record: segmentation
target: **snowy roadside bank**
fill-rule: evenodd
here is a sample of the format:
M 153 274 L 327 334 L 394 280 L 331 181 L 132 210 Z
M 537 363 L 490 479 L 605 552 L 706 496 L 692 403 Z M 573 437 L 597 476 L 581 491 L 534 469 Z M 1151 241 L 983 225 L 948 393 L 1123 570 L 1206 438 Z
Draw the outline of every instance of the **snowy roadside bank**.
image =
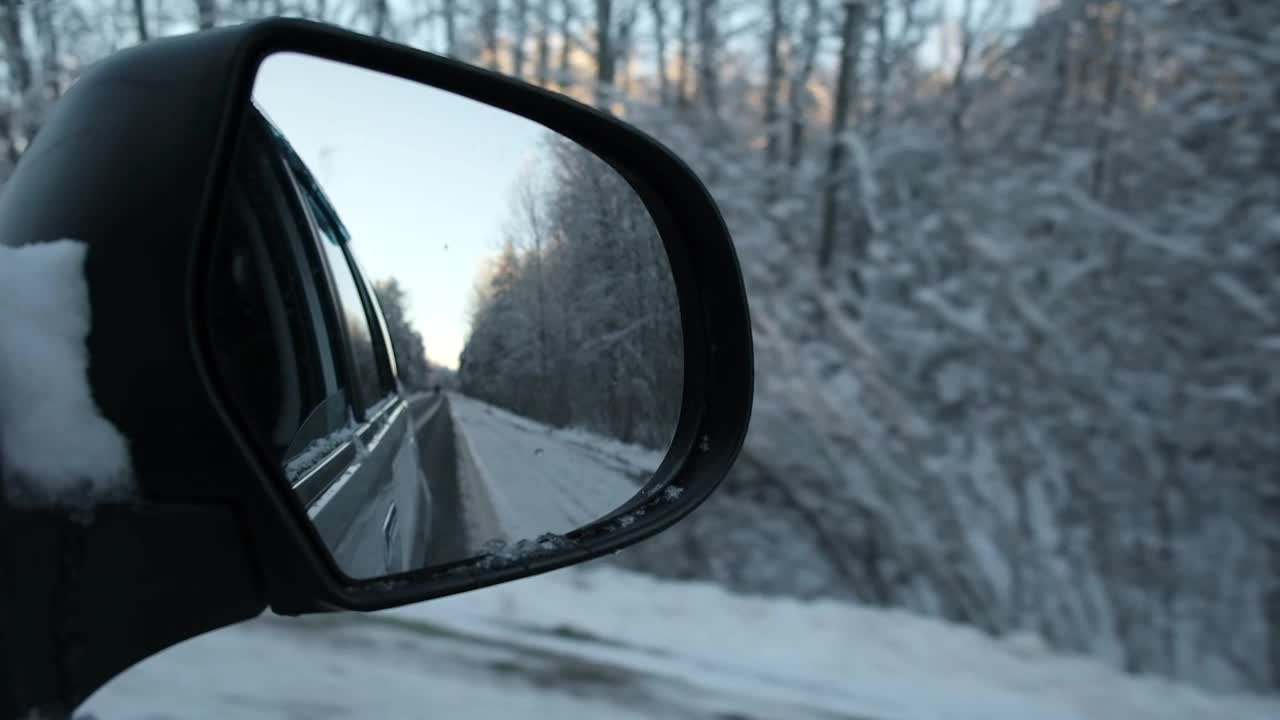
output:
M 508 544 L 520 538 L 514 535 L 514 529 L 520 527 L 519 517 L 515 510 L 509 506 L 500 488 L 494 486 L 494 475 L 477 455 L 468 436 L 458 421 L 457 413 L 453 410 L 456 396 L 451 396 L 447 402 L 447 410 L 453 414 L 453 420 L 457 479 L 460 498 L 463 506 L 464 526 L 469 536 L 467 547 L 478 547 L 492 540 L 500 540 Z
M 876 720 L 1198 720 L 1208 717 L 1256 720 L 1280 717 L 1280 699 L 1214 694 L 1159 678 L 1127 676 L 1089 658 L 1056 655 L 1031 642 L 994 640 L 971 629 L 903 613 L 838 604 L 736 595 L 709 584 L 664 581 L 596 564 L 552 573 L 487 589 L 367 615 L 348 614 L 291 619 L 268 616 L 191 640 L 136 666 L 95 695 L 84 708 L 101 720 L 153 718 L 423 717 L 688 718 L 711 717 Z
M 787 717 L 843 717 L 882 720 L 950 719 L 961 720 L 1141 720 L 1222 717 L 1244 720 L 1280 718 L 1280 700 L 1246 695 L 1218 695 L 1158 677 L 1126 675 L 1093 658 L 1056 654 L 1032 639 L 993 639 L 974 629 L 897 611 L 867 608 L 826 601 L 813 602 L 732 594 L 712 584 L 665 581 L 597 564 L 582 568 L 572 568 L 483 590 L 379 613 L 399 619 L 421 621 L 493 641 L 504 640 L 518 647 L 578 653 L 582 658 L 649 677 L 655 683 L 679 681 L 695 688 L 687 702 L 696 702 L 698 692 L 740 696 L 748 709 L 754 702 L 791 709 Z
M 711 583 L 666 580 L 623 570 L 600 561 L 494 587 L 367 615 L 347 614 L 291 619 L 268 616 L 195 639 L 139 664 L 93 697 L 85 708 L 100 720 L 156 718 L 422 717 L 711 718 L 814 720 L 1185 720 L 1208 718 L 1264 720 L 1280 717 L 1280 699 L 1246 695 L 1219 695 L 1160 677 L 1126 675 L 1097 659 L 1054 653 L 1032 638 L 993 639 L 972 628 L 895 610 L 733 593 Z M 606 478 L 616 492 L 632 490 L 638 466 L 626 454 L 591 445 L 472 400 L 450 394 L 448 408 L 457 430 L 459 482 L 492 530 L 522 512 L 545 521 L 569 521 L 584 508 L 564 500 L 575 492 L 603 501 L 582 478 Z M 564 463 L 574 463 L 578 472 L 565 474 Z

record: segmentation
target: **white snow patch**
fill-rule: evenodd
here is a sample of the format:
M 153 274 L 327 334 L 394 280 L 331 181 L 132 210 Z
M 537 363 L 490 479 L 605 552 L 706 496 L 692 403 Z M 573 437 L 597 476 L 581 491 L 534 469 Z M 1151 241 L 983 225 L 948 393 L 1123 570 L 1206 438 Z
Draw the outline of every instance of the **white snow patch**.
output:
M 758 702 L 791 709 L 778 717 L 843 717 L 877 720 L 950 719 L 1141 720 L 1224 717 L 1246 720 L 1280 717 L 1280 700 L 1247 695 L 1218 695 L 1159 677 L 1125 675 L 1097 659 L 1051 652 L 1041 641 L 1020 636 L 997 640 L 973 628 L 894 610 L 866 608 L 834 601 L 806 601 L 735 594 L 710 583 L 662 580 L 602 565 L 566 569 L 440 600 L 383 611 L 389 615 L 497 638 L 505 636 L 527 647 L 561 647 L 565 636 L 596 638 L 580 650 L 581 655 L 662 682 L 678 678 L 710 692 L 739 697 L 745 709 Z
M 111 720 L 175 715 L 186 718 L 367 717 L 391 718 L 448 717 L 776 717 L 797 720 L 1188 720 L 1206 718 L 1258 720 L 1280 717 L 1280 700 L 1246 695 L 1217 695 L 1160 678 L 1124 675 L 1098 660 L 1052 653 L 1032 638 L 993 639 L 971 628 L 899 612 L 827 602 L 739 595 L 707 583 L 665 581 L 598 564 L 554 572 L 485 589 L 362 616 L 353 614 L 287 620 L 267 617 L 200 636 L 136 665 L 95 694 L 81 709 Z
M 69 505 L 82 506 L 126 496 L 134 487 L 127 441 L 111 422 L 102 416 L 92 396 L 87 373 L 89 360 L 86 342 L 91 324 L 91 310 L 84 268 L 87 246 L 79 241 L 63 240 L 14 248 L 0 245 L 0 469 L 9 502 L 29 506 Z
M 638 445 L 627 443 L 579 428 L 568 428 L 562 429 L 548 428 L 549 433 L 557 438 L 589 449 L 595 452 L 608 454 L 632 466 L 637 473 L 652 472 L 657 469 L 667 454 L 667 450 L 656 450 Z
M 488 486 L 490 473 L 477 466 L 474 453 L 464 433 L 458 432 L 456 422 L 454 435 L 457 479 L 460 501 L 463 507 L 462 520 L 468 539 L 468 547 L 475 547 L 494 541 L 508 541 L 514 539 L 503 531 L 504 523 L 511 515 L 511 511 L 505 507 L 503 496 L 495 494 Z
M 139 663 L 100 689 L 77 711 L 104 720 L 139 720 L 164 717 L 186 720 L 279 720 L 283 718 L 375 718 L 387 720 L 419 720 L 423 718 L 551 718 L 567 720 L 641 720 L 652 715 L 602 698 L 583 697 L 563 689 L 540 687 L 512 676 L 524 663 L 520 653 L 369 623 L 356 614 L 285 619 L 267 616 L 197 637 Z
M 546 533 L 536 538 L 524 538 L 510 544 L 501 539 L 494 539 L 484 543 L 480 551 L 484 554 L 471 563 L 454 568 L 450 573 L 463 574 L 495 570 L 530 561 L 542 557 L 562 552 L 573 547 L 574 542 L 566 537 L 552 533 Z
M 343 445 L 356 437 L 357 427 L 353 419 L 349 418 L 347 424 L 327 435 L 313 441 L 285 465 L 286 476 L 290 482 L 294 482 L 309 470 L 317 465 L 329 455 Z

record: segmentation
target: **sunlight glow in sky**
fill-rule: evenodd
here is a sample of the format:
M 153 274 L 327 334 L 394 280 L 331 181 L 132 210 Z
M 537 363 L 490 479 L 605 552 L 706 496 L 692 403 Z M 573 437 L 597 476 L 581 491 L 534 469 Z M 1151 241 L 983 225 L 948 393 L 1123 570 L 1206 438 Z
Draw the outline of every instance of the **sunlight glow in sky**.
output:
M 513 186 L 523 170 L 536 160 L 549 130 L 525 118 L 453 94 L 393 76 L 301 54 L 281 53 L 268 57 L 260 67 L 253 90 L 254 99 L 288 139 L 324 189 L 351 234 L 353 252 L 373 281 L 395 276 L 410 297 L 410 318 L 423 336 L 427 356 L 436 364 L 455 368 L 469 329 L 467 314 L 476 278 L 499 248 Z

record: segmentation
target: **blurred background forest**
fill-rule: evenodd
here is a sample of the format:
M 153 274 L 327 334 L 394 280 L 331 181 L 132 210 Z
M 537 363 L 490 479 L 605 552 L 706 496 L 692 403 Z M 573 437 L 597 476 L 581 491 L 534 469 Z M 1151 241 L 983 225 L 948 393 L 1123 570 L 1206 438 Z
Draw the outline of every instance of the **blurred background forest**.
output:
M 1129 671 L 1165 674 L 1213 688 L 1273 691 L 1280 686 L 1280 159 L 1280 3 L 1264 0 L 388 0 L 0 0 L 0 183 L 23 153 L 52 103 L 90 62 L 142 40 L 273 15 L 312 17 L 493 68 L 569 94 L 636 123 L 680 153 L 710 186 L 734 232 L 750 292 L 757 351 L 756 409 L 747 447 L 721 492 L 680 525 L 611 561 L 668 577 L 712 579 L 740 592 L 847 599 L 961 621 L 995 634 L 1030 633 L 1058 648 L 1093 654 Z

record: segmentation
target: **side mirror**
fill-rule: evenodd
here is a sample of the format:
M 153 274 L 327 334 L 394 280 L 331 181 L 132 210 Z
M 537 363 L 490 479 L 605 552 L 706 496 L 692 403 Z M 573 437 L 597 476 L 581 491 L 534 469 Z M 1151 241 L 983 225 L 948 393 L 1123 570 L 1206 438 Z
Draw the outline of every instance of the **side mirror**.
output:
M 555 555 L 642 518 L 676 493 L 663 461 L 679 462 L 685 453 L 671 453 L 685 399 L 685 345 L 677 283 L 659 228 L 641 196 L 617 169 L 563 134 L 511 112 L 396 76 L 307 54 L 280 51 L 266 56 L 258 68 L 225 191 L 204 297 L 215 380 L 226 387 L 230 407 L 295 496 L 297 516 L 313 528 L 341 574 L 360 581 L 428 569 L 425 578 L 468 576 Z M 452 377 L 454 390 L 440 397 L 438 376 Z
M 3 507 L 4 573 L 30 589 L 29 607 L 54 607 L 74 629 L 4 617 L 10 668 L 15 709 L 72 707 L 126 665 L 182 639 L 272 608 L 279 613 L 378 609 L 478 588 L 612 553 L 670 526 L 707 498 L 728 470 L 746 434 L 752 387 L 750 324 L 736 256 L 719 212 L 698 179 L 664 147 L 616 119 L 554 93 L 461 63 L 306 21 L 272 20 L 154 42 L 118 54 L 89 70 L 56 107 L 0 196 L 0 239 L 13 246 L 71 238 L 85 244 L 90 320 L 87 378 L 96 407 L 127 441 L 136 493 L 123 501 L 114 496 L 73 517 L 59 507 Z M 61 661 L 72 636 L 77 662 Z

